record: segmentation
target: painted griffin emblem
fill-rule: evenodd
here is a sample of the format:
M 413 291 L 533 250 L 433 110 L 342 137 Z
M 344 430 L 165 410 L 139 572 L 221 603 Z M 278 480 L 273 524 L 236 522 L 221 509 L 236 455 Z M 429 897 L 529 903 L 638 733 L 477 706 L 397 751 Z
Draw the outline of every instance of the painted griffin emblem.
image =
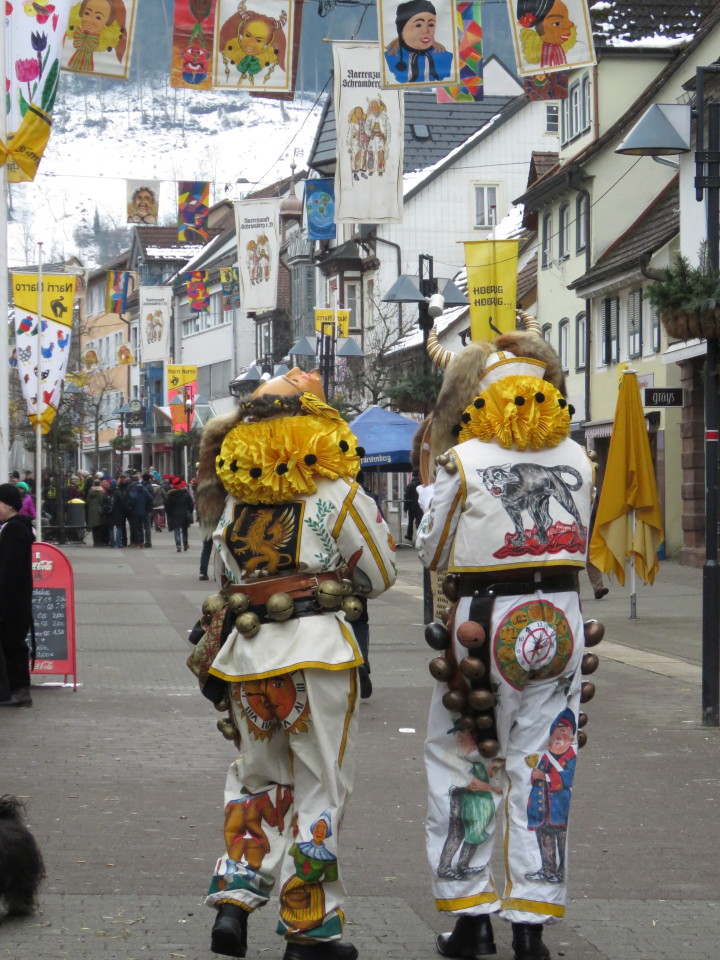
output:
M 294 565 L 293 553 L 281 551 L 293 540 L 296 526 L 295 513 L 292 507 L 288 507 L 281 512 L 271 507 L 260 507 L 252 510 L 253 516 L 243 533 L 236 532 L 237 526 L 230 532 L 229 539 L 233 551 L 242 556 L 244 569 L 248 575 L 261 569 L 273 574 L 282 566 Z

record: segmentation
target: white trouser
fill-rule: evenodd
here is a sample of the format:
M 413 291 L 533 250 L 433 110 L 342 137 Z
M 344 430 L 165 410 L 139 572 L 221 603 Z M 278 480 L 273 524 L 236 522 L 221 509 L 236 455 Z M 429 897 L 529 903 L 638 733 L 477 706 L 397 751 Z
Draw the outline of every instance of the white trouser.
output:
M 231 684 L 231 699 L 234 718 L 241 735 L 241 755 L 230 765 L 225 788 L 225 838 L 227 851 L 217 862 L 206 903 L 214 907 L 221 902 L 236 903 L 251 911 L 265 904 L 279 878 L 280 916 L 277 932 L 296 939 L 321 940 L 338 939 L 342 935 L 344 891 L 340 870 L 338 842 L 345 806 L 353 785 L 357 724 L 357 669 L 336 670 L 306 669 L 276 677 Z
M 474 915 L 497 912 L 512 922 L 547 923 L 564 916 L 567 888 L 567 824 L 577 745 L 576 732 L 584 641 L 583 621 L 576 592 L 536 594 L 495 598 L 490 636 L 491 683 L 497 702 L 495 716 L 500 749 L 496 760 L 483 760 L 468 735 L 453 729 L 460 715 L 447 711 L 441 700 L 449 686 L 438 681 L 432 696 L 425 753 L 429 792 L 426 844 L 437 910 Z M 498 891 L 490 864 L 499 819 L 504 813 L 505 886 Z M 461 598 L 456 611 L 455 627 L 467 620 L 471 598 Z M 549 745 L 551 729 L 564 728 L 567 749 Z M 458 662 L 468 653 L 453 637 L 454 649 Z M 541 676 L 529 680 L 530 670 Z

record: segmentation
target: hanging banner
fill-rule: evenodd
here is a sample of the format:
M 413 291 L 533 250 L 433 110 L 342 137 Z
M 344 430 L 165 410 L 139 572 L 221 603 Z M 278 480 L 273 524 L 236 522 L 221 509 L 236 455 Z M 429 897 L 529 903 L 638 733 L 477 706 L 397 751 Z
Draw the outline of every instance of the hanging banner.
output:
M 510 23 L 519 75 L 523 77 L 575 67 L 589 66 L 596 64 L 587 0 L 507 0 Z
M 194 271 L 185 274 L 186 284 L 186 289 L 189 305 L 192 310 L 198 312 L 209 312 L 210 307 L 209 302 L 210 298 L 207 286 L 208 274 L 206 271 Z
M 222 307 L 223 311 L 237 309 L 240 307 L 239 282 L 239 273 L 237 268 L 233 267 L 219 268 L 219 272 L 222 294 Z
M 107 271 L 106 304 L 106 313 L 113 313 L 121 316 L 127 312 L 127 299 L 135 291 L 137 283 L 136 273 L 129 271 Z
M 169 339 L 171 319 L 172 288 L 163 286 L 140 286 L 139 293 L 139 318 L 141 345 L 139 350 L 143 363 L 167 360 L 169 353 Z
M 448 87 L 437 87 L 436 98 L 438 103 L 449 102 L 477 102 L 483 100 L 483 60 L 481 14 L 482 4 L 481 0 L 462 0 L 456 3 L 459 43 L 458 51 L 459 59 L 459 85 Z
M 213 55 L 213 86 L 220 88 L 242 89 L 258 92 L 291 92 L 292 86 L 291 55 L 294 43 L 294 3 L 290 0 L 239 0 L 217 0 L 215 40 Z
M 458 84 L 457 30 L 455 8 L 455 0 L 409 0 L 399 4 L 385 0 L 377 0 L 379 37 L 383 52 L 381 63 L 383 88 L 388 89 L 427 86 L 435 86 L 439 83 Z
M 323 336 L 330 335 L 342 338 L 348 337 L 349 333 L 350 311 L 345 310 L 317 309 L 314 311 L 315 321 L 315 330 Z
M 178 240 L 182 243 L 204 243 L 208 241 L 207 223 L 209 211 L 210 195 L 210 182 L 200 181 L 179 181 L 178 186 Z
M 121 344 L 117 350 L 117 361 L 118 365 L 133 365 L 136 361 L 129 344 Z
M 252 98 L 262 98 L 272 100 L 281 100 L 290 101 L 294 100 L 294 93 L 296 86 L 298 68 L 303 8 L 305 0 L 292 0 L 293 14 L 293 35 L 292 42 L 288 49 L 287 57 L 292 66 L 290 77 L 289 92 L 271 92 L 257 89 L 249 91 Z
M 175 0 L 174 7 L 173 37 L 170 82 L 171 87 L 180 88 L 211 89 L 212 52 L 214 39 L 216 0 Z
M 277 301 L 277 287 L 279 256 L 279 198 L 235 201 L 235 208 L 241 302 L 244 310 L 254 312 L 276 309 Z
M 565 71 L 558 71 L 551 73 L 539 73 L 523 79 L 524 92 L 526 99 L 530 101 L 563 100 L 568 98 L 569 73 Z
M 71 72 L 124 80 L 128 77 L 131 50 L 138 0 L 83 0 L 72 5 L 62 51 L 62 69 Z M 25 7 L 39 5 L 25 3 Z
M 518 240 L 489 240 L 464 243 L 468 283 L 468 293 L 472 340 L 492 340 L 498 335 L 514 330 L 516 325 L 516 305 Z
M 309 180 L 305 182 L 305 204 L 307 235 L 309 240 L 317 240 L 336 239 L 335 213 L 334 180 L 329 178 Z
M 42 279 L 41 314 L 38 318 L 38 275 L 13 273 L 12 278 L 15 313 L 15 338 L 18 362 L 18 372 L 29 418 L 34 427 L 40 421 L 43 433 L 47 433 L 54 419 L 61 396 L 62 385 L 69 357 L 75 288 L 75 276 L 45 274 Z
M 46 9 L 39 3 L 4 3 L 7 74 L 3 94 L 6 98 L 7 118 L 7 143 L 0 142 L 0 165 L 7 163 L 7 178 L 9 182 L 25 182 L 34 180 L 51 132 L 51 118 L 58 85 L 63 38 L 68 22 L 70 0 L 55 0 L 54 4 Z
M 385 91 L 381 89 L 380 50 L 377 43 L 333 43 L 334 72 L 334 101 L 336 121 L 335 223 L 389 223 L 402 221 L 402 187 L 404 124 L 403 101 L 399 91 Z
M 127 223 L 143 225 L 157 225 L 159 203 L 160 181 L 150 180 L 126 180 L 127 211 Z
M 174 432 L 187 432 L 187 415 L 184 404 L 187 399 L 194 399 L 197 393 L 197 365 L 173 365 L 167 364 L 168 401 L 172 419 Z M 172 400 L 179 396 L 183 402 L 172 404 Z

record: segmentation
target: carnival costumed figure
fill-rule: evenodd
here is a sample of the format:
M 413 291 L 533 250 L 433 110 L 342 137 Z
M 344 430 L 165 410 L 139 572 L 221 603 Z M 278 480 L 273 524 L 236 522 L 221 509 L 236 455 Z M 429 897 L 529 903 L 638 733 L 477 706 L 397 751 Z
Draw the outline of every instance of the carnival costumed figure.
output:
M 425 754 L 429 793 L 426 841 L 437 908 L 457 917 L 453 931 L 437 937 L 437 951 L 445 957 L 477 957 L 496 953 L 490 915 L 495 913 L 512 923 L 515 960 L 547 960 L 549 953 L 542 940 L 543 926 L 564 916 L 566 897 L 566 840 L 576 749 L 584 743 L 586 715 L 578 715 L 579 703 L 593 696 L 594 686 L 581 678 L 597 669 L 597 657 L 583 651 L 602 637 L 601 624 L 583 625 L 578 592 L 578 573 L 586 564 L 594 469 L 583 448 L 569 438 L 572 408 L 566 401 L 561 365 L 549 344 L 531 332 L 501 335 L 494 343 L 472 343 L 453 359 L 430 334 L 430 353 L 450 360 L 431 423 L 429 445 L 437 464 L 432 503 L 421 523 L 415 547 L 429 569 L 448 572 L 442 587 L 451 604 L 446 625 L 439 622 L 426 626 L 426 640 L 436 650 L 445 652 L 429 665 L 437 683 L 432 697 Z M 488 805 L 505 809 L 506 876 L 504 888 L 493 879 L 491 858 L 498 827 Z M 458 730 L 475 739 L 477 755 L 471 755 Z M 465 763 L 465 781 L 458 780 L 457 769 Z M 483 769 L 480 758 L 493 761 Z
M 278 931 L 287 941 L 283 960 L 355 960 L 357 949 L 342 941 L 344 892 L 338 836 L 353 781 L 359 692 L 357 667 L 363 662 L 350 623 L 362 613 L 362 598 L 375 597 L 394 584 L 394 542 L 376 505 L 356 482 L 362 449 L 339 413 L 325 403 L 318 375 L 295 370 L 264 384 L 228 418 L 212 421 L 204 433 L 200 464 L 199 502 L 201 518 L 206 524 L 219 517 L 213 540 L 223 572 L 223 590 L 206 601 L 199 640 L 189 661 L 207 697 L 230 715 L 217 725 L 243 752 L 230 766 L 225 789 L 225 853 L 217 862 L 206 903 L 217 910 L 210 947 L 215 953 L 245 957 L 248 914 L 266 904 L 276 884 L 280 900 Z

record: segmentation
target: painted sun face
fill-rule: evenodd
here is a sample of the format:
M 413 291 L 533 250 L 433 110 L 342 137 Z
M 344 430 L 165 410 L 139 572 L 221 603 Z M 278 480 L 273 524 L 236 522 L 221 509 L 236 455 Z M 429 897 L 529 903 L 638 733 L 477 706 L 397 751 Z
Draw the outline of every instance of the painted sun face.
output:
M 240 45 L 245 54 L 255 56 L 262 52 L 270 43 L 272 38 L 272 33 L 270 27 L 266 24 L 260 21 L 251 21 L 246 27 L 241 36 L 240 41 Z
M 81 12 L 80 17 L 83 29 L 85 33 L 97 36 L 109 23 L 111 11 L 110 4 L 105 0 L 88 0 Z
M 296 698 L 296 690 L 292 678 L 286 675 L 265 679 L 247 681 L 245 688 L 247 702 L 263 720 L 277 719 L 281 720 L 288 716 Z
M 426 51 L 432 46 L 435 37 L 436 23 L 435 15 L 428 13 L 421 13 L 407 21 L 402 30 L 401 37 L 406 46 L 413 50 Z
M 566 42 L 571 36 L 574 24 L 570 19 L 566 5 L 560 0 L 555 0 L 554 4 L 543 21 L 543 38 L 546 43 L 560 45 Z

